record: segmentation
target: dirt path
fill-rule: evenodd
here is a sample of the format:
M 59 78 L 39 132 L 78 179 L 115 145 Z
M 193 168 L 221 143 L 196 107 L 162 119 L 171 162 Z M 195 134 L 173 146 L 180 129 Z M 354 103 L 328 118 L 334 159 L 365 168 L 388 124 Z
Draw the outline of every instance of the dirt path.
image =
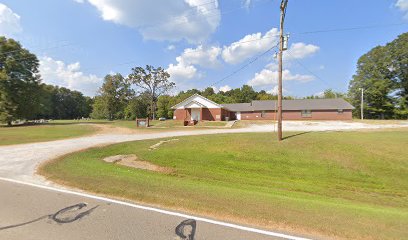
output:
M 252 125 L 248 127 L 236 129 L 211 129 L 193 130 L 147 131 L 140 131 L 109 126 L 97 126 L 101 128 L 99 133 L 95 135 L 55 141 L 5 146 L 0 147 L 0 177 L 9 178 L 33 183 L 48 184 L 42 177 L 35 175 L 36 167 L 43 162 L 69 153 L 100 145 L 104 145 L 129 141 L 193 135 L 229 133 L 262 132 L 274 132 L 274 125 Z M 305 122 L 297 121 L 295 122 L 285 121 L 283 127 L 285 131 L 327 131 L 334 130 L 338 131 L 345 130 L 368 129 L 375 129 L 404 127 L 408 127 L 408 123 L 400 124 L 381 125 L 347 122 Z

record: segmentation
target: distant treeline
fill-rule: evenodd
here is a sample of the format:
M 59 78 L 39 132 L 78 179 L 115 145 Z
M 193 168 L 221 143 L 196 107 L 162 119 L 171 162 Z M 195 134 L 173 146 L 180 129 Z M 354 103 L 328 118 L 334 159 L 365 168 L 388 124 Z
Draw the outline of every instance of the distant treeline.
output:
M 88 118 L 92 112 L 93 98 L 85 96 L 79 91 L 73 91 L 63 87 L 54 86 L 45 84 L 40 84 L 40 90 L 41 92 L 39 101 L 40 105 L 39 112 L 35 115 L 34 119 L 71 119 Z

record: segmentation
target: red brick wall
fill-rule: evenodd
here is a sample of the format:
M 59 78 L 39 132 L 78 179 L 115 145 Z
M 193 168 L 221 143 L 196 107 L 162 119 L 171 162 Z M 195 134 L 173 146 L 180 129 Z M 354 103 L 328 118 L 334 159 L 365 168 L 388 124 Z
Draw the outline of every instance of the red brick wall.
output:
M 220 121 L 222 117 L 222 109 L 220 108 L 202 108 L 202 120 L 215 121 Z M 220 118 L 218 119 L 216 118 L 217 116 L 218 114 Z
M 201 115 L 201 120 L 216 121 L 224 120 L 225 116 L 229 116 L 229 112 L 223 109 L 219 108 L 202 108 Z M 191 109 L 176 109 L 174 112 L 175 119 L 178 120 L 186 120 L 184 119 L 190 120 L 191 118 Z M 217 119 L 217 114 L 221 118 Z
M 283 119 L 286 120 L 352 120 L 352 110 L 344 110 L 343 114 L 338 114 L 336 110 L 312 110 L 312 117 L 308 118 L 303 118 L 301 115 L 301 111 L 283 111 Z M 230 121 L 235 119 L 235 112 L 230 112 L 224 109 L 216 108 L 203 108 L 201 114 L 201 120 L 216 121 L 225 120 L 225 117 L 230 117 Z M 276 120 L 275 111 L 265 111 L 264 117 L 261 117 L 261 110 L 256 112 L 241 112 L 241 120 Z M 191 116 L 190 109 L 176 109 L 174 112 L 175 120 L 190 120 Z M 220 119 L 215 118 L 218 114 L 222 118 Z
M 224 121 L 225 119 L 225 117 L 229 117 L 231 121 L 231 112 L 227 111 L 229 110 L 222 109 L 221 114 L 222 119 L 220 119 Z
M 241 112 L 241 120 L 272 120 L 276 119 L 275 116 L 275 112 L 273 111 L 265 111 L 265 113 L 264 117 L 261 117 L 261 111 L 257 111 L 255 112 Z
M 305 118 L 301 116 L 301 111 L 283 111 L 282 115 L 284 120 L 352 120 L 352 110 L 344 110 L 342 114 L 338 114 L 336 110 L 312 110 L 312 116 L 309 118 Z M 241 112 L 241 120 L 276 120 L 275 113 L 274 111 L 265 111 L 264 117 L 261 117 L 261 110 L 256 112 Z
M 174 112 L 175 121 L 176 120 L 186 120 L 184 119 L 190 120 L 191 118 L 191 116 L 190 111 L 189 111 L 186 109 L 176 109 Z

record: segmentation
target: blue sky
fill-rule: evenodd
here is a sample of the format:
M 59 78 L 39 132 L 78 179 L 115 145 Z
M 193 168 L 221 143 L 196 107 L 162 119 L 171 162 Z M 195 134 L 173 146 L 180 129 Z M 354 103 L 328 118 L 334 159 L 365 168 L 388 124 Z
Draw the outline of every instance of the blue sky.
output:
M 202 89 L 212 85 L 218 90 L 226 90 L 248 84 L 258 90 L 275 91 L 277 74 L 276 69 L 275 48 L 242 70 L 223 81 L 219 81 L 263 53 L 276 44 L 279 20 L 279 0 L 231 0 L 227 1 L 207 0 L 152 0 L 148 1 L 134 0 L 44 0 L 32 1 L 16 0 L 0 0 L 0 34 L 17 39 L 40 58 L 43 81 L 81 91 L 92 97 L 101 85 L 103 76 L 111 72 L 130 73 L 131 67 L 148 65 L 160 66 L 168 70 L 177 85 L 176 91 L 192 88 Z M 284 84 L 285 94 L 300 97 L 319 93 L 328 88 L 344 92 L 354 72 L 358 58 L 375 46 L 385 44 L 408 30 L 408 0 L 333 0 L 329 1 L 319 0 L 301 1 L 289 0 L 284 32 L 290 33 L 289 48 L 284 57 Z M 340 31 L 339 29 L 367 26 L 374 27 Z

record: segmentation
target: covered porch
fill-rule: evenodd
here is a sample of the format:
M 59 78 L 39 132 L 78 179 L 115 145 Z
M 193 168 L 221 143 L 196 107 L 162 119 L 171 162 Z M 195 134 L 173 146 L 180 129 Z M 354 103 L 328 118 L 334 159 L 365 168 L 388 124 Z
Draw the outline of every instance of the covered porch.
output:
M 186 114 L 184 120 L 184 124 L 185 126 L 189 126 L 197 124 L 197 122 L 202 120 L 206 120 L 208 119 L 203 119 L 203 109 L 207 109 L 207 107 L 199 102 L 193 101 L 184 106 L 185 112 Z

